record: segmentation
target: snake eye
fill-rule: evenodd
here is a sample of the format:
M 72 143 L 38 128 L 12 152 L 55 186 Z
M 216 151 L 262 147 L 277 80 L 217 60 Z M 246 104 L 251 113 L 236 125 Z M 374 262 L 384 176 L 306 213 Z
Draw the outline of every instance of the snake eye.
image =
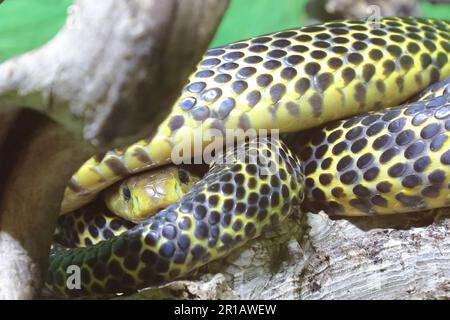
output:
M 181 168 L 179 168 L 178 172 L 180 181 L 184 184 L 187 184 L 189 181 L 189 176 L 186 171 Z
M 131 198 L 131 193 L 129 188 L 126 184 L 122 189 L 123 196 L 125 201 L 128 202 Z

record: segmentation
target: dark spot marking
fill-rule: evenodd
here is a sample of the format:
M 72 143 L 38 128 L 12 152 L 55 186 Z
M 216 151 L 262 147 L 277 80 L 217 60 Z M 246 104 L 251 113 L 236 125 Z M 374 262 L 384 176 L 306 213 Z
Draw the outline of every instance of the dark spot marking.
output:
M 432 59 L 430 55 L 426 53 L 422 53 L 420 57 L 422 68 L 425 69 L 432 63 Z
M 281 72 L 281 77 L 286 80 L 290 80 L 294 78 L 297 74 L 297 70 L 291 67 L 285 67 Z
M 124 165 L 120 159 L 114 157 L 110 157 L 105 160 L 104 161 L 104 162 L 108 167 L 115 175 L 122 176 L 126 176 L 129 174 L 128 170 L 125 165 Z
M 353 170 L 350 170 L 341 175 L 340 178 L 341 182 L 348 185 L 353 183 L 357 180 L 358 176 L 357 172 Z
M 193 107 L 194 107 L 197 101 L 194 97 L 188 97 L 184 99 L 178 105 L 184 110 L 189 110 Z M 203 90 L 204 86 L 202 89 Z
M 292 43 L 288 40 L 284 39 L 280 39 L 273 41 L 271 44 L 276 47 L 283 48 L 288 46 Z
M 317 76 L 317 85 L 320 90 L 324 91 L 330 86 L 333 81 L 333 75 L 330 73 L 324 73 Z
M 317 74 L 320 70 L 320 65 L 318 63 L 314 62 L 310 62 L 305 65 L 305 70 L 306 74 L 310 75 L 312 76 Z
M 366 168 L 373 163 L 374 159 L 373 155 L 369 153 L 367 153 L 357 159 L 357 166 L 359 169 L 363 169 Z
M 419 176 L 415 175 L 407 175 L 402 181 L 402 185 L 407 188 L 413 188 L 421 184 L 422 183 L 422 179 Z
M 423 156 L 415 161 L 414 166 L 413 166 L 415 171 L 420 172 L 426 171 L 425 170 L 431 162 L 430 158 L 427 156 Z
M 241 52 L 237 51 L 232 51 L 234 52 L 229 52 L 224 55 L 223 54 L 223 59 L 227 61 L 234 61 L 239 59 L 243 57 L 245 55 Z
M 354 96 L 356 101 L 357 101 L 362 105 L 363 105 L 366 99 L 366 95 L 367 91 L 365 86 L 361 83 L 358 83 L 355 87 L 355 92 Z
M 419 140 L 408 146 L 409 147 L 405 150 L 404 154 L 407 159 L 411 159 L 415 158 L 421 154 L 425 149 L 425 144 L 423 141 Z
M 340 187 L 336 187 L 334 188 L 333 188 L 331 192 L 334 197 L 339 198 L 343 196 L 344 194 L 344 190 Z
M 419 52 L 420 50 L 420 46 L 417 44 L 413 42 L 409 42 L 411 43 L 408 43 L 407 48 L 410 53 L 415 54 Z
M 356 154 L 357 153 L 364 149 L 364 148 L 367 144 L 368 140 L 365 138 L 361 138 L 357 140 L 351 145 L 351 151 Z
M 439 188 L 435 186 L 428 186 L 424 188 L 421 193 L 422 195 L 423 196 L 432 198 L 436 198 L 439 196 L 440 192 L 440 188 Z
M 355 42 L 354 42 L 352 46 L 354 50 L 360 51 L 365 50 L 368 46 L 367 44 L 361 41 L 357 41 Z
M 241 79 L 246 79 L 251 76 L 255 73 L 256 73 L 256 68 L 252 67 L 245 67 L 241 69 L 240 69 L 237 74 L 237 77 Z
M 265 62 L 264 62 L 263 66 L 267 69 L 269 70 L 273 70 L 279 68 L 281 66 L 281 62 L 280 62 L 276 60 L 270 60 Z
M 261 37 L 255 38 L 250 41 L 253 43 L 258 43 L 258 44 L 262 43 L 266 43 L 272 40 L 272 38 L 267 36 L 263 36 Z
M 395 45 L 390 45 L 387 47 L 387 51 L 393 56 L 396 57 L 396 58 L 401 56 L 402 52 L 401 48 L 399 46 Z
M 335 46 L 331 49 L 332 51 L 333 52 L 337 54 L 344 54 L 348 52 L 348 49 L 346 47 L 342 46 Z
M 353 161 L 353 159 L 351 156 L 347 155 L 339 160 L 337 164 L 337 169 L 338 171 L 342 171 L 348 168 L 352 165 Z
M 341 59 L 336 57 L 333 57 L 328 60 L 328 66 L 332 69 L 339 69 L 343 64 L 342 60 Z
M 303 34 L 301 35 L 300 35 L 294 38 L 298 41 L 301 42 L 307 42 L 312 40 L 312 37 L 308 35 Z
M 381 196 L 380 195 L 376 195 L 371 198 L 372 205 L 373 204 L 381 207 L 387 208 L 388 204 L 387 200 Z
M 364 129 L 360 126 L 358 126 L 351 129 L 346 133 L 345 137 L 349 140 L 353 140 L 359 137 L 361 134 L 363 130 Z
M 398 135 L 396 139 L 396 143 L 400 146 L 406 145 L 410 143 L 411 143 L 415 136 L 414 131 L 413 131 L 409 129 L 404 131 L 403 131 L 399 134 Z
M 386 77 L 390 75 L 395 69 L 395 63 L 391 60 L 387 60 L 383 62 L 383 75 Z
M 282 50 L 275 49 L 268 52 L 268 55 L 270 58 L 279 59 L 285 56 L 287 53 L 286 51 Z
M 450 150 L 448 151 L 447 151 L 443 154 L 442 155 L 440 159 L 441 163 L 445 165 L 449 165 L 450 163 Z
M 366 197 L 370 196 L 371 193 L 369 189 L 366 187 L 360 184 L 357 184 L 353 189 L 353 193 L 359 197 Z
M 388 129 L 391 133 L 396 133 L 402 130 L 406 123 L 406 119 L 404 118 L 400 118 L 393 121 L 389 124 Z
M 268 50 L 268 47 L 264 45 L 254 45 L 249 48 L 249 51 L 256 53 L 260 53 Z
M 420 208 L 419 204 L 423 201 L 422 197 L 416 196 L 408 196 L 401 192 L 396 195 L 395 198 L 402 203 L 403 206 L 406 207 L 410 208 L 411 207 L 415 207 Z
M 262 74 L 257 77 L 257 84 L 262 87 L 266 87 L 267 86 L 273 81 L 273 77 L 269 74 Z
M 225 53 L 225 50 L 221 49 L 211 49 L 206 52 L 205 56 L 217 56 L 221 55 Z
M 399 61 L 402 68 L 406 70 L 408 70 L 412 68 L 414 64 L 414 62 L 413 58 L 408 55 L 405 55 L 401 57 Z
M 372 78 L 375 73 L 375 66 L 371 64 L 365 64 L 363 68 L 363 72 L 362 74 L 364 81 L 369 82 Z
M 371 205 L 369 201 L 366 199 L 351 199 L 349 202 L 350 205 L 359 210 L 363 212 L 368 213 L 370 212 Z
M 319 177 L 319 182 L 323 185 L 325 186 L 330 184 L 333 178 L 333 176 L 332 175 L 327 173 L 328 174 L 321 174 Z
M 305 59 L 304 57 L 297 55 L 292 55 L 288 57 L 287 57 L 286 61 L 291 65 L 294 66 L 304 61 Z
M 206 106 L 201 106 L 191 111 L 192 114 L 194 119 L 198 121 L 202 121 L 209 117 L 210 112 L 209 108 Z
M 310 80 L 307 78 L 300 78 L 296 83 L 295 88 L 298 94 L 303 95 L 310 87 Z
M 214 79 L 214 81 L 215 81 L 219 83 L 224 83 L 228 82 L 233 78 L 230 75 L 226 74 L 221 74 L 217 75 Z
M 341 129 L 339 129 L 334 131 L 328 136 L 327 140 L 329 143 L 333 143 L 339 139 L 342 136 L 343 132 Z
M 253 107 L 260 101 L 261 97 L 261 93 L 258 91 L 255 90 L 249 93 L 248 92 L 247 99 L 248 105 L 251 107 Z
M 286 88 L 284 84 L 274 84 L 270 89 L 270 93 L 273 103 L 276 103 L 282 98 L 286 91 Z
M 372 146 L 375 150 L 379 150 L 388 146 L 391 141 L 391 136 L 387 134 L 385 134 L 380 137 L 376 138 L 372 145 Z
M 226 118 L 231 111 L 235 106 L 235 100 L 232 98 L 227 98 L 220 104 L 218 112 L 219 117 L 222 119 Z
M 196 77 L 201 78 L 206 78 L 210 77 L 214 75 L 214 71 L 210 70 L 202 70 L 204 71 L 197 72 L 195 75 Z
M 338 155 L 348 148 L 348 146 L 346 141 L 341 141 L 333 147 L 332 152 L 333 154 L 337 156 Z
M 327 55 L 324 51 L 320 50 L 315 50 L 310 53 L 310 54 L 312 58 L 320 60 L 321 59 L 325 58 Z
M 378 183 L 376 187 L 379 192 L 383 193 L 387 193 L 391 192 L 392 184 L 386 181 L 384 181 L 379 183 Z
M 420 134 L 422 138 L 427 139 L 429 139 L 433 137 L 439 133 L 441 129 L 441 125 L 438 123 L 433 123 L 428 125 L 422 129 Z
M 372 49 L 369 53 L 369 57 L 373 60 L 378 61 L 382 59 L 383 55 L 382 51 L 378 49 Z
M 430 150 L 434 152 L 439 151 L 447 140 L 448 138 L 449 137 L 445 134 L 441 134 L 431 140 L 430 146 Z
M 233 82 L 232 87 L 233 91 L 237 94 L 239 94 L 241 93 L 248 88 L 248 84 L 244 81 L 239 81 L 241 80 Z
M 378 176 L 380 169 L 377 167 L 373 167 L 369 169 L 364 173 L 363 178 L 367 181 L 372 181 Z
M 396 163 L 388 169 L 388 174 L 392 177 L 399 177 L 403 175 L 406 171 L 407 167 L 405 164 L 401 163 Z
M 342 76 L 346 84 L 350 83 L 355 77 L 356 75 L 355 70 L 350 67 L 346 67 L 342 72 Z
M 255 64 L 260 62 L 264 59 L 259 56 L 249 56 L 244 59 L 245 62 L 251 64 Z
M 317 117 L 322 113 L 323 107 L 323 99 L 321 95 L 317 93 L 315 93 L 309 98 L 309 102 L 311 105 L 313 113 L 314 116 Z

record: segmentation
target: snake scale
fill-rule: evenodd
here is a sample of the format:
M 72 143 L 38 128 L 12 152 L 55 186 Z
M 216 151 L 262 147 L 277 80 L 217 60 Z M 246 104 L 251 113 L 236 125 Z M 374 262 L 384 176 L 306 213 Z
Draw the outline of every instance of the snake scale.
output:
M 361 20 L 345 20 L 278 32 L 209 50 L 192 75 L 169 115 L 152 138 L 139 141 L 127 148 L 114 150 L 89 159 L 69 181 L 62 208 L 65 213 L 89 203 L 99 192 L 120 179 L 138 172 L 169 163 L 172 149 L 188 137 L 214 129 L 279 129 L 282 133 L 296 132 L 292 152 L 279 140 L 259 137 L 244 143 L 244 158 L 239 158 L 229 151 L 222 156 L 227 160 L 213 163 L 204 177 L 178 201 L 134 227 L 127 226 L 124 220 L 114 218 L 117 231 L 93 246 L 56 251 L 51 254 L 47 282 L 47 289 L 64 296 L 102 295 L 129 291 L 181 277 L 200 266 L 225 255 L 276 226 L 300 207 L 314 211 L 324 209 L 331 215 L 358 215 L 416 211 L 449 205 L 450 157 L 450 100 L 447 82 L 436 85 L 404 105 L 396 107 L 435 83 L 450 76 L 450 23 L 431 19 L 390 17 L 382 19 L 376 28 Z M 81 290 L 67 289 L 67 267 L 75 264 L 81 268 Z M 276 166 L 275 174 L 263 174 L 264 169 Z

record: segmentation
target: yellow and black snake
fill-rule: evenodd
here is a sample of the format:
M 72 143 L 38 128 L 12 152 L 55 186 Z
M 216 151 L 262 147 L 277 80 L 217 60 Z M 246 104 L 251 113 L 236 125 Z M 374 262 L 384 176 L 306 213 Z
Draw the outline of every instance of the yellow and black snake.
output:
M 236 157 L 231 149 L 223 155 L 227 160 L 213 163 L 205 176 L 192 187 L 181 199 L 133 228 L 124 220 L 110 215 L 116 226 L 96 245 L 57 251 L 51 255 L 46 288 L 65 296 L 100 295 L 131 291 L 180 277 L 212 260 L 219 258 L 277 225 L 300 207 L 314 211 L 325 209 L 328 214 L 347 215 L 362 215 L 417 211 L 449 205 L 450 161 L 450 98 L 447 81 L 436 85 L 404 105 L 396 107 L 438 81 L 450 76 L 450 23 L 431 19 L 390 17 L 382 19 L 376 28 L 361 20 L 338 21 L 284 31 L 235 43 L 208 51 L 189 80 L 167 119 L 162 123 L 154 137 L 142 140 L 126 148 L 112 151 L 89 159 L 70 180 L 62 207 L 63 212 L 72 211 L 92 201 L 99 192 L 120 179 L 144 170 L 170 163 L 172 150 L 189 138 L 203 136 L 209 131 L 277 129 L 281 132 L 300 132 L 295 134 L 293 154 L 279 140 L 261 137 L 244 142 L 243 157 Z M 88 230 L 95 239 L 107 221 L 91 212 L 86 216 L 79 210 L 78 217 L 64 218 L 73 229 L 70 242 L 79 243 L 77 231 Z M 66 288 L 67 268 L 72 265 L 80 266 L 82 287 L 78 290 Z M 104 204 L 97 200 L 89 206 L 105 211 Z M 264 168 L 277 167 L 275 172 L 264 174 Z M 202 139 L 202 150 L 209 142 Z

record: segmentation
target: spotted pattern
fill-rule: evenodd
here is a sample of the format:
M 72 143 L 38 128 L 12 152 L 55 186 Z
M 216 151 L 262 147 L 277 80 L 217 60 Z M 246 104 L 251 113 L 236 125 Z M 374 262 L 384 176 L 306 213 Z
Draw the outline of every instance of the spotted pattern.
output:
M 90 158 L 70 180 L 63 203 L 63 212 L 70 211 L 92 200 L 93 196 L 109 185 L 127 175 L 169 162 L 172 148 L 188 138 L 212 128 L 220 130 L 242 128 L 268 129 L 277 128 L 284 132 L 291 132 L 314 127 L 329 121 L 376 109 L 395 106 L 433 83 L 450 75 L 450 65 L 448 58 L 450 51 L 450 28 L 448 22 L 429 19 L 389 17 L 381 19 L 379 28 L 373 29 L 363 21 L 353 20 L 329 23 L 284 31 L 235 43 L 208 51 L 192 75 L 167 119 L 161 124 L 155 137 L 139 141 L 124 149 L 111 151 L 99 157 Z
M 332 215 L 360 215 L 383 214 L 416 211 L 450 205 L 450 95 L 445 95 L 382 111 L 372 112 L 345 120 L 332 122 L 325 126 L 313 129 L 307 136 L 315 137 L 306 141 L 299 139 L 297 143 L 298 150 L 305 169 L 305 195 L 304 208 L 315 212 L 322 210 Z
M 182 276 L 204 264 L 227 254 L 235 248 L 279 225 L 287 216 L 298 209 L 303 199 L 303 175 L 298 159 L 289 152 L 277 139 L 257 138 L 246 143 L 239 149 L 244 153 L 235 157 L 234 150 L 227 151 L 223 161 L 217 161 L 205 176 L 180 201 L 151 217 L 145 222 L 115 237 L 101 242 L 95 246 L 59 251 L 50 256 L 50 264 L 47 280 L 47 288 L 64 296 L 103 295 L 122 292 L 127 292 Z M 66 271 L 69 265 L 78 265 L 81 271 L 81 290 L 68 290 L 66 284 L 68 275 Z
M 104 240 L 107 240 L 119 235 L 135 226 L 135 224 L 117 216 L 109 211 L 106 207 L 102 199 L 97 199 L 91 203 L 77 210 L 61 216 L 58 219 L 54 237 L 54 241 L 59 244 L 70 248 L 92 246 Z

